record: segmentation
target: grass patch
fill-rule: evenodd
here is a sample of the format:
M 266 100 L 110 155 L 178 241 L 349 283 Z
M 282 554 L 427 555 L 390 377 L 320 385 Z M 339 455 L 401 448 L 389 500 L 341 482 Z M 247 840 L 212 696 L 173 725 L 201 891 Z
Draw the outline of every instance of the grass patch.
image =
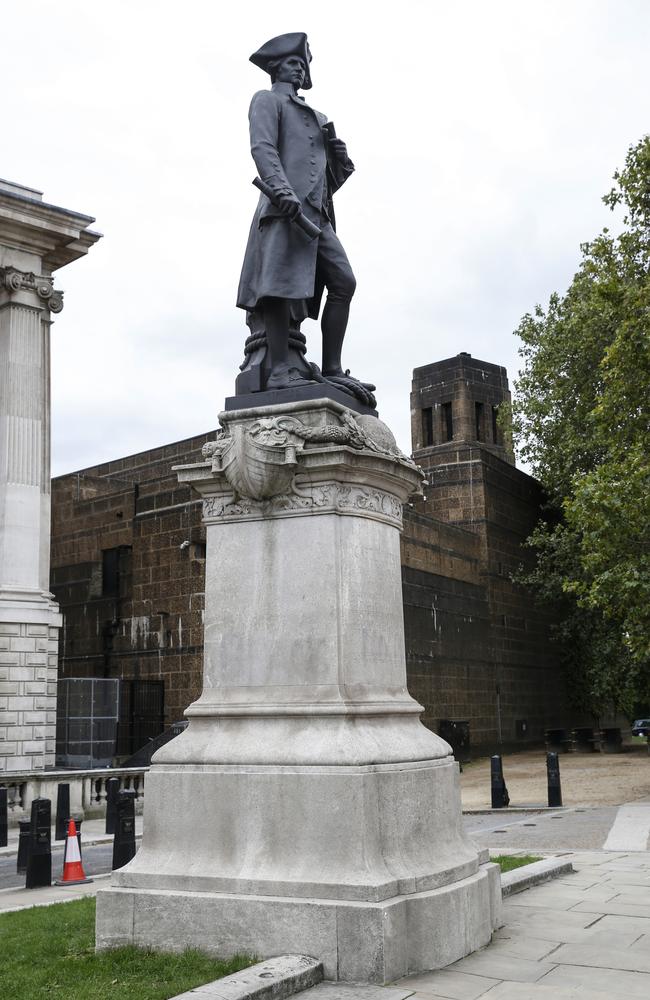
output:
M 162 954 L 131 947 L 124 947 L 95 954 L 95 898 L 84 899 L 43 907 L 38 907 L 0 915 L 0 941 L 2 945 L 0 964 L 0 996 L 17 1000 L 116 1000 L 165 1000 L 194 987 L 240 970 L 254 961 L 246 956 L 237 956 L 228 961 L 219 961 L 193 949 L 180 954 Z
M 527 855 L 518 856 L 506 855 L 500 855 L 489 859 L 494 863 L 499 864 L 502 874 L 532 863 L 542 860 L 541 856 Z

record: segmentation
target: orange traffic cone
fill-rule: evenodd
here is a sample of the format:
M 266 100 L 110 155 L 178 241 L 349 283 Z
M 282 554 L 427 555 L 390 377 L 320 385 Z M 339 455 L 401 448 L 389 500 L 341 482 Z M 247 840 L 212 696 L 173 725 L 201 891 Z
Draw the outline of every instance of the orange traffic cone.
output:
M 76 825 L 74 820 L 70 819 L 68 825 L 68 831 L 65 849 L 63 871 L 62 878 L 55 880 L 55 885 L 68 885 L 85 883 L 89 883 L 94 880 L 86 877 L 81 860 L 81 856 L 77 836 Z

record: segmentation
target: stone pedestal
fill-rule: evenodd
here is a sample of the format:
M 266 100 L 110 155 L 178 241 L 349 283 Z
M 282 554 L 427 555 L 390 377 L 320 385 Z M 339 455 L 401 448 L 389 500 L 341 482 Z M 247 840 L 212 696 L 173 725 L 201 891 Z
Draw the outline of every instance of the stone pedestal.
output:
M 0 773 L 44 768 L 55 764 L 57 645 L 61 616 L 49 590 L 50 509 L 50 330 L 53 316 L 63 309 L 63 294 L 53 287 L 52 271 L 84 255 L 99 236 L 86 228 L 93 219 L 44 203 L 40 192 L 0 180 L 0 734 Z
M 500 892 L 497 866 L 483 864 L 462 830 L 457 766 L 448 745 L 419 722 L 420 709 L 406 689 L 399 540 L 403 504 L 420 485 L 421 472 L 397 450 L 389 429 L 374 417 L 355 414 L 336 401 L 323 399 L 222 413 L 223 433 L 206 451 L 204 462 L 177 470 L 203 497 L 207 539 L 204 690 L 188 711 L 189 728 L 157 753 L 147 781 L 144 843 L 136 856 L 98 896 L 97 943 L 100 948 L 127 943 L 176 950 L 192 945 L 220 956 L 245 951 L 264 957 L 296 951 L 322 959 L 327 978 L 384 983 L 412 971 L 441 967 L 486 944 L 499 920 Z

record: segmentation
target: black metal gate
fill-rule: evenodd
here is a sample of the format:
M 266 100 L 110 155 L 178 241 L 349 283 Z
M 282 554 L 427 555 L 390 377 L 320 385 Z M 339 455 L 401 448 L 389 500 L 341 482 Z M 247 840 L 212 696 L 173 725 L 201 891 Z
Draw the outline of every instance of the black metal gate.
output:
M 117 754 L 121 756 L 134 754 L 164 730 L 164 682 L 157 680 L 120 680 L 120 702 L 117 747 Z

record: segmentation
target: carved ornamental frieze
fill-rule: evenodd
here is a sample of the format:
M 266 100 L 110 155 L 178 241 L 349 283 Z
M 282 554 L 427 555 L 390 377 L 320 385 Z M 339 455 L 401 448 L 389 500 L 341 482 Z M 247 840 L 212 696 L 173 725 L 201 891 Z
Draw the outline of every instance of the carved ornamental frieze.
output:
M 20 291 L 32 291 L 44 305 L 53 313 L 60 313 L 63 308 L 63 292 L 53 288 L 53 277 L 45 275 L 37 275 L 33 272 L 25 272 L 12 267 L 0 267 L 0 284 L 9 294 Z

